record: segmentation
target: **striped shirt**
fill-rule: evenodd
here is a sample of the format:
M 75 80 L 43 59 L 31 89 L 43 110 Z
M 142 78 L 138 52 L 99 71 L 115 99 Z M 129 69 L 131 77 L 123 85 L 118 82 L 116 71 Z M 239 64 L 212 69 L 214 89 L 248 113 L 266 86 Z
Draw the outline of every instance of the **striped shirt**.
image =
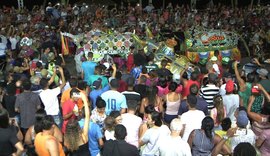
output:
M 200 91 L 200 97 L 202 97 L 208 104 L 208 109 L 210 109 L 214 108 L 213 101 L 214 96 L 218 94 L 219 94 L 219 87 L 218 87 L 213 84 L 207 84 L 207 85 L 201 88 Z

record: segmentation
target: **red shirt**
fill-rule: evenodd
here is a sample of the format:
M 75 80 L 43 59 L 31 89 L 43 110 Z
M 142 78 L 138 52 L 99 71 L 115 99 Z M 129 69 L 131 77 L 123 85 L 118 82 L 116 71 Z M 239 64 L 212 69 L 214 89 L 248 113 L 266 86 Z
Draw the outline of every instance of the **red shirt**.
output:
M 72 113 L 75 105 L 75 101 L 74 103 L 70 98 L 69 100 L 65 101 L 62 106 L 62 109 L 63 117 L 67 114 L 71 113 L 71 111 Z M 63 120 L 62 131 L 64 133 L 65 133 L 66 127 L 67 124 L 69 119 L 75 119 L 76 117 L 73 113 L 72 116 L 69 118 L 65 120 Z
M 182 96 L 185 97 L 189 95 L 190 93 L 190 86 L 194 84 L 195 84 L 199 87 L 197 88 L 200 88 L 200 83 L 198 81 L 188 80 L 187 83 L 188 84 L 184 87 L 183 88 Z

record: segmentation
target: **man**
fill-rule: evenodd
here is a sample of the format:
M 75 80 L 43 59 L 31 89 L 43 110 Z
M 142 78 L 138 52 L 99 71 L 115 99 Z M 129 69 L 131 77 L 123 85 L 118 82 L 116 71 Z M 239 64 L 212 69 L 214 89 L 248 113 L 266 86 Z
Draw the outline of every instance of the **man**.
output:
M 172 75 L 171 71 L 166 68 L 166 67 L 168 63 L 169 62 L 165 59 L 164 58 L 161 62 L 161 68 L 157 70 L 157 73 L 159 77 L 165 77 L 167 81 L 168 79 L 169 81 L 170 76 L 171 78 L 173 74 Z
M 127 136 L 127 132 L 126 127 L 120 124 L 115 126 L 115 136 L 116 140 L 110 140 L 105 143 L 102 156 L 139 156 L 139 152 L 137 148 L 134 146 L 130 144 L 125 141 L 125 137 Z
M 173 119 L 170 125 L 171 132 L 170 136 L 167 136 L 163 138 L 162 137 L 160 141 L 159 139 L 159 145 L 158 149 L 160 156 L 173 156 L 171 155 L 178 156 L 191 156 L 191 150 L 189 144 L 183 140 L 182 139 L 180 136 L 180 132 L 181 132 L 183 126 L 180 119 L 176 118 L 177 119 Z
M 97 65 L 95 68 L 95 70 L 94 75 L 89 76 L 89 79 L 87 81 L 88 86 L 89 86 L 92 88 L 90 89 L 94 89 L 91 87 L 93 84 L 93 82 L 100 78 L 102 81 L 101 86 L 102 88 L 106 86 L 107 84 L 108 86 L 108 81 L 107 76 L 106 78 L 103 74 L 102 76 L 102 69 L 101 65 Z M 112 67 L 114 72 L 116 72 L 116 68 L 114 64 Z
M 141 99 L 144 99 L 142 98 L 146 97 L 147 90 L 148 86 L 146 85 L 146 81 L 147 79 L 145 75 L 142 75 L 140 78 L 139 83 L 134 86 L 134 91 L 140 94 L 141 95 Z
M 111 111 L 120 111 L 121 113 L 125 113 L 126 111 L 127 105 L 125 96 L 121 93 L 117 91 L 118 87 L 119 87 L 119 83 L 117 79 L 112 79 L 110 82 L 110 86 L 111 90 L 109 90 L 101 94 L 101 98 L 106 102 L 106 110 L 105 108 L 106 115 L 109 115 Z
M 230 118 L 233 123 L 236 123 L 233 121 L 236 121 L 235 116 L 234 117 L 235 112 L 239 106 L 240 102 L 239 95 L 235 94 L 233 94 L 234 88 L 234 84 L 232 80 L 229 80 L 226 84 L 225 88 L 226 92 L 226 95 L 222 96 L 224 106 L 226 110 L 226 116 Z
M 54 123 L 54 119 L 52 116 L 48 115 L 44 117 L 41 122 L 42 127 L 40 127 L 42 130 L 42 132 L 41 132 L 36 135 L 34 143 L 35 147 L 35 151 L 36 151 L 38 155 L 42 155 L 61 156 L 65 156 L 62 145 L 58 141 L 53 135 L 55 126 Z
M 98 79 L 95 81 L 93 83 L 92 88 L 95 89 L 91 91 L 89 95 L 90 98 L 92 102 L 92 109 L 95 109 L 96 105 L 96 101 L 99 96 L 103 93 L 109 90 L 110 88 L 109 84 L 108 86 L 107 84 L 103 89 L 102 86 L 102 79 L 98 78 L 100 79 Z
M 254 133 L 251 129 L 247 128 L 249 121 L 246 111 L 242 110 L 238 112 L 237 121 L 236 123 L 238 128 L 237 129 L 234 137 L 231 138 L 231 142 L 232 150 L 234 150 L 234 149 L 238 144 L 243 142 L 247 142 L 254 146 L 255 146 L 256 139 L 256 135 Z
M 91 154 L 91 156 L 98 156 L 96 155 L 100 154 L 100 149 L 103 147 L 104 143 L 102 139 L 103 137 L 101 130 L 101 129 L 98 124 L 94 123 L 91 119 L 90 122 L 88 134 L 89 141 L 88 142 L 89 146 L 89 150 Z M 79 122 L 79 124 L 81 128 L 82 129 L 85 122 L 85 112 L 83 107 L 82 112 L 82 118 Z
M 184 71 L 181 71 L 180 75 L 182 83 L 183 83 L 183 87 L 182 96 L 183 98 L 187 98 L 185 97 L 190 94 L 190 86 L 194 84 L 195 84 L 199 87 L 198 88 L 200 87 L 200 83 L 198 81 L 199 76 L 198 72 L 194 71 L 192 72 L 189 80 L 182 78 L 183 72 L 187 71 L 186 70 L 182 70 Z
M 31 87 L 31 83 L 30 80 L 26 80 L 22 82 L 22 85 L 24 92 L 18 95 L 17 96 L 15 103 L 15 111 L 20 113 L 21 123 L 21 128 L 23 135 L 25 135 L 27 131 L 27 130 L 30 126 L 34 125 L 35 121 L 35 114 L 37 110 L 41 107 L 41 102 L 38 95 L 30 91 Z
M 208 76 L 208 83 L 205 87 L 204 85 L 200 90 L 200 95 L 208 104 L 208 109 L 210 109 L 210 110 L 214 108 L 213 101 L 214 96 L 218 94 L 219 92 L 219 87 L 216 86 L 216 82 L 217 78 L 216 74 L 212 73 L 209 73 Z
M 259 83 L 259 85 L 260 83 L 269 94 L 270 92 L 270 87 L 269 83 L 270 85 L 270 80 L 268 78 L 268 73 L 269 73 L 266 69 L 262 68 L 261 69 L 257 69 L 256 71 L 259 75 L 259 76 L 261 79 Z
M 132 77 L 130 77 L 129 79 L 128 77 L 127 83 L 128 87 L 127 91 L 122 92 L 123 95 L 125 95 L 127 102 L 127 103 L 132 100 L 132 101 L 136 101 L 138 105 L 139 103 L 140 105 L 141 98 L 140 94 L 134 91 L 133 92 L 133 88 L 135 81 L 136 80 Z
M 76 78 L 71 78 L 69 81 L 70 88 L 66 90 L 62 93 L 61 100 L 61 105 L 62 107 L 63 103 L 70 99 L 70 92 L 73 88 L 77 88 L 78 84 L 78 82 Z
M 204 99 L 199 96 L 198 95 L 199 89 L 197 85 L 198 84 L 194 84 L 190 86 L 190 95 L 192 95 L 196 96 L 197 100 L 196 110 L 197 109 L 203 112 L 204 112 L 205 115 L 208 115 L 208 108 L 207 103 Z M 188 109 L 187 99 L 183 99 L 182 101 L 181 99 L 181 103 L 178 111 L 178 115 L 181 115 L 189 110 Z
M 93 57 L 93 53 L 92 52 L 88 52 L 87 59 L 87 61 L 83 62 L 82 65 L 82 69 L 81 78 L 85 81 L 87 82 L 88 81 L 90 76 L 94 74 L 96 63 L 92 61 Z
M 63 122 L 62 128 L 62 132 L 65 133 L 66 127 L 67 124 L 70 119 L 75 119 L 79 114 L 79 110 L 77 104 L 78 101 L 80 97 L 79 98 L 80 92 L 78 89 L 74 88 L 72 90 L 71 88 L 70 95 L 70 99 L 64 102 L 62 106 Z
M 220 88 L 219 94 L 222 96 L 224 96 L 226 93 L 226 89 L 225 91 L 226 83 L 230 80 L 234 80 L 232 78 L 232 74 L 228 72 L 225 72 L 223 75 L 224 81 L 225 79 L 225 84 L 222 84 Z
M 181 120 L 183 123 L 183 129 L 181 133 L 181 135 L 184 141 L 187 141 L 191 132 L 195 129 L 200 129 L 201 127 L 201 123 L 205 116 L 205 114 L 201 111 L 196 109 L 197 101 L 197 99 L 195 95 L 188 95 L 187 97 L 187 101 L 189 109 L 190 110 L 182 114 L 181 119 Z
M 128 108 L 127 113 L 122 114 L 122 123 L 126 128 L 128 132 L 126 139 L 127 143 L 131 144 L 137 147 L 140 147 L 138 146 L 139 136 L 139 130 L 140 126 L 142 123 L 142 119 L 139 117 L 135 115 L 137 108 L 138 104 L 137 101 L 132 100 L 128 102 Z
M 57 87 L 52 89 L 49 89 L 49 87 L 52 83 L 56 74 L 56 70 L 54 67 L 54 71 L 53 75 L 49 81 L 46 79 L 42 78 L 40 81 L 40 85 L 43 90 L 39 95 L 44 105 L 47 115 L 52 115 L 56 124 L 61 128 L 61 118 L 60 114 L 58 97 L 57 96 L 61 93 L 61 89 L 65 86 L 66 83 L 64 75 L 63 70 L 60 66 L 58 69 L 58 70 L 61 76 L 61 80 L 62 84 L 59 84 L 61 85 Z

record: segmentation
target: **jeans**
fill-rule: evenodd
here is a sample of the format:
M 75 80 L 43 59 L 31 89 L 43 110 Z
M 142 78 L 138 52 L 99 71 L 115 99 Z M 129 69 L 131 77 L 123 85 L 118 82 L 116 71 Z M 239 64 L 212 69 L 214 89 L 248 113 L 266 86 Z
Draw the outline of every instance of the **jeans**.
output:
M 52 115 L 53 118 L 55 123 L 58 127 L 60 130 L 62 127 L 62 117 L 60 113 L 57 115 Z

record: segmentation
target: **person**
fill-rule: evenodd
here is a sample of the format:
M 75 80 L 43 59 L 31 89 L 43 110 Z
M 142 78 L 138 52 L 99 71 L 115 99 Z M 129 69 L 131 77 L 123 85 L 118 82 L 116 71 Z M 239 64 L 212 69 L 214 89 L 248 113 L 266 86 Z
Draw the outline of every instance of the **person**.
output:
M 134 89 L 134 91 L 140 94 L 141 95 L 141 99 L 145 98 L 147 94 L 147 90 L 148 86 L 146 84 L 146 80 L 147 80 L 146 76 L 142 75 L 144 76 L 141 76 L 140 81 L 139 80 L 138 84 L 135 84 Z
M 40 84 L 43 90 L 40 94 L 40 98 L 44 105 L 46 112 L 48 115 L 52 115 L 58 127 L 61 128 L 62 124 L 60 112 L 59 105 L 59 101 L 57 97 L 61 92 L 61 90 L 65 85 L 66 81 L 63 73 L 63 69 L 60 67 L 58 67 L 58 71 L 60 72 L 62 84 L 59 86 L 55 88 L 51 89 L 49 89 L 49 86 L 53 83 L 55 75 L 56 75 L 56 70 L 54 67 L 54 71 L 53 75 L 49 81 L 48 80 L 43 78 L 40 80 Z
M 65 156 L 65 154 L 63 148 L 61 144 L 53 135 L 55 127 L 56 126 L 54 120 L 53 116 L 49 115 L 47 115 L 42 119 L 41 123 L 41 127 L 40 127 L 42 131 L 40 132 L 36 135 L 34 143 L 36 152 L 38 155 L 47 156 L 54 155 L 61 156 Z
M 142 115 L 145 111 L 145 107 L 149 105 L 153 105 L 156 111 L 161 112 L 163 112 L 163 107 L 162 98 L 157 95 L 158 93 L 158 88 L 155 86 L 151 87 L 150 86 L 147 90 L 147 95 L 146 97 L 142 99 L 140 107 L 140 113 L 142 113 Z
M 103 80 L 101 82 L 101 88 L 103 88 L 108 85 L 108 81 L 107 76 L 106 78 L 103 74 L 102 76 L 102 65 L 97 65 L 96 67 L 95 65 L 95 70 L 94 75 L 89 76 L 88 80 L 87 81 L 87 85 L 90 86 L 90 87 L 93 91 L 94 88 L 91 86 L 93 86 L 93 82 L 99 79 Z M 116 73 L 116 67 L 114 63 L 111 67 L 112 67 L 114 73 L 115 71 Z
M 215 134 L 216 134 L 222 138 L 227 135 L 227 131 L 231 128 L 232 124 L 231 120 L 229 119 L 231 118 L 224 118 L 221 123 L 221 125 L 222 129 L 220 130 L 215 130 Z M 226 142 L 226 144 L 229 146 L 227 147 L 231 147 L 231 141 L 229 138 Z
M 181 78 L 182 84 L 183 82 L 183 86 L 182 97 L 185 98 L 186 98 L 186 96 L 190 94 L 190 89 L 191 85 L 195 84 L 199 87 L 197 88 L 200 88 L 200 83 L 198 81 L 198 76 L 199 76 L 197 72 L 195 71 L 194 70 L 191 74 L 191 76 L 189 80 L 187 80 L 183 78 Z M 186 69 L 184 70 L 179 74 L 182 74 L 181 77 L 188 68 L 184 68 Z
M 6 86 L 6 94 L 4 94 L 2 102 L 3 107 L 8 111 L 9 115 L 9 116 L 11 119 L 14 118 L 18 124 L 19 122 L 19 113 L 15 111 L 15 104 L 17 95 L 16 97 L 15 93 L 16 95 L 16 85 L 15 83 L 11 83 Z
M 243 142 L 247 142 L 254 146 L 255 146 L 256 136 L 252 130 L 246 127 L 248 126 L 249 120 L 246 111 L 242 110 L 241 110 L 238 112 L 237 121 L 236 123 L 238 128 L 237 128 L 235 136 L 231 138 L 231 142 L 232 150 L 234 150 L 234 149 L 239 143 Z
M 97 64 L 96 63 L 92 61 L 93 57 L 93 53 L 92 52 L 88 52 L 87 57 L 87 61 L 83 62 L 81 66 L 82 66 L 81 78 L 85 81 L 87 82 L 92 74 L 93 75 L 94 75 L 94 71 Z
M 125 141 L 125 139 L 127 135 L 127 129 L 122 125 L 120 124 L 115 126 L 115 136 L 116 140 L 111 140 L 107 141 L 104 145 L 104 148 L 102 154 L 104 156 L 128 156 L 126 155 L 133 156 L 139 156 L 139 152 L 137 148 L 133 145 L 130 144 Z
M 168 136 L 160 140 L 158 149 L 159 153 L 160 156 L 167 156 L 171 155 L 176 156 L 180 156 L 184 155 L 187 156 L 191 156 L 191 150 L 189 144 L 183 140 L 182 139 L 180 136 L 180 132 L 181 132 L 183 126 L 181 120 L 177 118 L 174 118 L 170 124 L 170 126 L 171 134 Z
M 105 112 L 106 104 L 106 102 L 100 97 L 98 97 L 97 100 L 96 104 L 96 108 L 93 109 L 91 115 L 90 120 L 91 118 L 91 121 L 97 124 L 101 129 L 104 128 L 104 121 L 107 116 Z
M 246 109 L 248 105 L 249 97 L 251 96 L 251 92 L 252 84 L 254 80 L 254 74 L 251 73 L 247 74 L 247 81 L 244 81 L 244 79 L 242 79 L 240 73 L 239 75 L 238 66 L 237 68 L 238 63 L 236 60 L 233 65 L 234 66 L 234 70 L 236 78 L 237 78 L 237 82 L 239 83 L 239 91 L 238 93 L 240 97 L 240 105 L 245 107 Z
M 102 131 L 99 125 L 94 122 L 91 120 L 90 119 L 89 125 L 88 136 L 89 140 L 88 144 L 89 146 L 89 150 L 91 154 L 91 156 L 95 156 L 99 155 L 102 148 L 104 144 L 103 139 Z M 79 122 L 81 129 L 84 127 L 85 119 L 85 112 L 83 107 L 82 112 L 82 118 Z
M 170 92 L 166 95 L 165 102 L 166 100 L 166 107 L 167 105 L 164 115 L 164 121 L 169 124 L 170 124 L 170 123 L 173 119 L 178 117 L 178 112 L 180 104 L 181 98 L 180 94 L 179 94 L 175 92 L 177 88 L 177 83 L 173 82 L 171 82 L 168 87 Z
M 216 130 L 220 129 L 220 125 L 222 120 L 226 117 L 226 110 L 223 104 L 223 101 L 222 96 L 218 95 L 216 95 L 213 100 L 213 105 L 214 103 L 215 108 L 214 108 L 210 111 L 210 115 L 214 121 L 215 129 Z
M 131 100 L 128 102 L 128 106 L 127 113 L 122 114 L 122 123 L 126 128 L 128 132 L 127 136 L 126 137 L 126 142 L 135 146 L 138 147 L 139 137 L 139 130 L 140 126 L 142 123 L 142 119 L 134 114 L 136 113 L 138 104 L 136 100 Z
M 121 115 L 120 111 L 113 111 L 108 115 L 114 118 L 116 126 L 118 124 L 120 124 L 122 123 L 122 113 Z
M 112 116 L 107 116 L 104 121 L 104 136 L 107 141 L 110 140 L 115 140 L 115 138 L 114 133 L 115 133 L 114 129 L 116 125 L 116 123 L 115 118 L 111 117 Z
M 222 97 L 223 96 L 226 94 L 226 88 L 225 90 L 226 84 L 229 80 L 234 80 L 232 78 L 232 74 L 228 72 L 224 72 L 223 76 L 222 74 L 223 78 L 223 84 L 221 84 L 219 93 Z
M 225 105 L 226 112 L 226 116 L 230 118 L 232 122 L 235 122 L 236 120 L 234 114 L 236 110 L 240 105 L 240 102 L 239 95 L 233 93 L 234 89 L 234 82 L 231 80 L 230 80 L 226 82 L 225 91 L 226 89 L 226 94 L 223 96 L 222 96 L 224 107 Z
M 269 145 L 270 147 L 270 129 L 265 129 L 265 131 L 264 129 L 258 137 L 256 141 L 256 144 L 255 144 L 258 149 L 260 150 L 262 156 L 266 156 L 270 154 Z M 269 122 L 270 122 L 269 118 L 268 121 Z
M 124 94 L 125 96 L 128 104 L 129 102 L 130 101 L 137 101 L 138 104 L 140 104 L 141 99 L 141 95 L 138 93 L 134 91 L 133 87 L 135 83 L 135 79 L 132 77 L 128 78 L 127 81 L 128 87 L 126 91 L 122 92 L 123 96 Z
M 80 91 L 78 89 L 74 88 L 72 90 L 71 88 L 70 95 L 70 99 L 64 102 L 62 106 L 63 123 L 62 127 L 62 131 L 64 134 L 66 130 L 66 126 L 69 120 L 72 119 L 76 119 L 79 114 L 79 109 L 77 105 L 78 100 L 79 100 L 80 95 Z
M 47 115 L 45 110 L 43 109 L 38 109 L 36 113 L 35 114 L 35 124 L 30 127 L 29 128 L 25 136 L 25 140 L 24 141 L 25 145 L 27 145 L 27 153 L 29 156 L 36 155 L 35 149 L 34 146 L 34 141 L 37 133 L 42 132 L 41 126 L 42 128 L 41 122 L 43 118 Z M 53 135 L 61 144 L 63 141 L 63 136 L 61 130 L 56 126 L 55 126 L 53 134 Z
M 62 107 L 63 103 L 70 99 L 70 92 L 73 88 L 77 88 L 78 86 L 78 80 L 75 78 L 71 78 L 69 81 L 70 88 L 69 88 L 62 93 L 61 98 L 61 105 Z
M 245 156 L 247 155 L 252 156 L 256 156 L 257 154 L 256 149 L 255 151 L 254 145 L 253 147 L 250 143 L 246 142 L 241 142 L 243 143 L 239 143 L 234 149 L 233 152 L 233 156 Z
M 15 126 L 10 124 L 9 117 L 7 110 L 3 108 L 0 108 L 0 147 L 0 155 L 16 155 L 20 156 L 23 153 L 24 149 L 23 145 L 22 144 L 19 140 L 17 136 L 18 133 L 20 133 L 19 128 Z M 14 123 L 11 124 L 15 124 L 15 121 Z
M 83 128 L 81 129 L 77 120 L 75 119 L 70 119 L 67 124 L 66 127 L 66 132 L 64 135 L 64 144 L 70 152 L 69 155 L 72 156 L 79 156 L 83 155 L 86 156 L 90 156 L 90 152 L 88 146 L 88 133 L 89 129 L 90 113 L 87 98 L 84 94 L 80 93 L 79 95 L 82 100 L 84 104 L 85 122 Z
M 210 110 L 214 108 L 213 101 L 213 97 L 219 93 L 219 87 L 216 86 L 216 84 L 217 76 L 213 73 L 209 73 L 208 76 L 208 83 L 207 85 L 202 87 L 200 90 L 200 96 L 204 99 L 205 99 L 208 104 L 208 109 Z
M 208 105 L 206 101 L 201 97 L 198 95 L 199 89 L 197 85 L 195 84 L 194 84 L 190 86 L 190 94 L 196 96 L 197 100 L 197 102 L 196 109 L 197 109 L 204 112 L 205 116 L 206 115 L 210 114 L 208 112 Z M 188 109 L 187 99 L 185 98 L 181 100 L 181 103 L 178 111 L 178 115 L 181 115 L 189 110 Z
M 158 152 L 158 143 L 161 138 L 166 136 L 170 135 L 170 131 L 168 127 L 165 125 L 163 125 L 161 117 L 161 113 L 157 112 L 158 111 L 153 111 L 152 113 L 148 115 L 147 122 L 147 123 L 150 128 L 146 130 L 146 131 L 142 137 L 139 141 L 139 145 L 140 147 L 144 145 L 146 145 L 142 151 L 142 156 L 153 155 L 157 154 Z
M 109 90 L 110 88 L 109 84 L 108 86 L 107 84 L 106 86 L 102 88 L 102 79 L 98 78 L 100 79 L 95 80 L 92 85 L 92 88 L 95 90 L 91 90 L 91 93 L 90 91 L 89 96 L 92 102 L 92 109 L 95 109 L 96 108 L 97 98 L 103 93 Z
M 31 87 L 31 83 L 30 80 L 26 80 L 22 82 L 23 89 L 24 89 L 23 93 L 22 93 L 18 95 L 17 96 L 15 103 L 15 111 L 20 113 L 20 120 L 21 128 L 23 135 L 25 135 L 27 131 L 28 128 L 34 124 L 35 120 L 34 116 L 36 111 L 41 107 L 41 103 L 38 95 L 30 91 Z
M 215 56 L 211 56 L 213 57 L 209 60 L 211 60 L 213 65 L 213 69 L 216 75 L 220 76 L 221 74 L 221 72 L 217 62 L 218 60 L 219 59 Z
M 109 115 L 111 111 L 117 110 L 121 112 L 121 113 L 125 113 L 126 111 L 127 105 L 125 96 L 121 93 L 118 92 L 117 89 L 119 87 L 119 83 L 117 79 L 112 79 L 110 82 L 110 84 L 111 90 L 109 90 L 101 94 L 101 98 L 106 102 L 106 107 L 105 111 L 107 115 Z
M 212 118 L 208 116 L 202 120 L 201 127 L 201 129 L 196 129 L 191 132 L 189 136 L 188 142 L 190 146 L 192 153 L 192 155 L 208 156 L 209 155 L 216 155 L 220 152 L 221 148 L 224 153 L 225 154 L 231 154 L 230 148 L 222 142 L 220 141 L 223 140 L 223 139 L 218 136 L 219 135 L 214 134 L 213 130 L 214 126 L 214 122 Z
M 201 123 L 205 116 L 205 114 L 201 111 L 196 109 L 197 100 L 196 96 L 192 95 L 188 95 L 187 98 L 187 102 L 189 107 L 189 111 L 186 112 L 181 115 L 181 120 L 183 124 L 183 129 L 181 133 L 183 140 L 187 141 L 190 134 L 194 129 L 199 129 L 201 127 Z
M 260 79 L 259 84 L 261 84 L 268 93 L 270 93 L 270 87 L 269 85 L 270 81 L 268 77 L 268 73 L 270 73 L 266 70 L 268 69 L 262 68 L 261 69 L 257 69 L 256 72 L 258 73 L 261 80 Z

